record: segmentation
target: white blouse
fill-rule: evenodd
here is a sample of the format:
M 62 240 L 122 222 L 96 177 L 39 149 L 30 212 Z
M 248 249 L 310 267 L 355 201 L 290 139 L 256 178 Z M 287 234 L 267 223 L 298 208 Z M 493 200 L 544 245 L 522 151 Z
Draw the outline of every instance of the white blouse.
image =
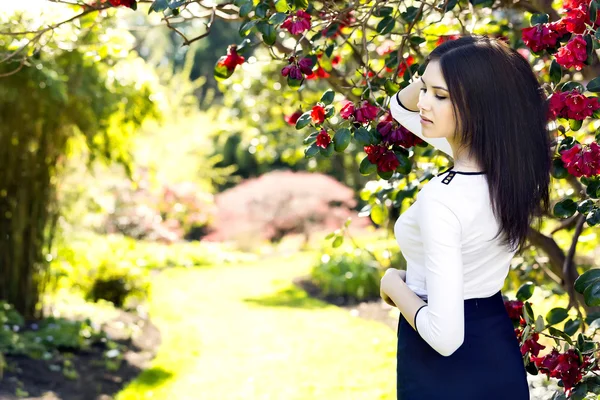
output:
M 415 202 L 399 216 L 394 226 L 395 237 L 407 262 L 406 284 L 420 297 L 427 300 L 428 304 L 419 309 L 415 316 L 415 326 L 418 333 L 431 347 L 444 356 L 448 356 L 455 352 L 464 341 L 464 300 L 472 298 L 489 297 L 502 289 L 514 254 L 501 245 L 502 235 L 491 241 L 500 227 L 492 211 L 485 172 L 469 172 L 455 171 L 452 167 L 428 181 L 417 194 Z M 445 138 L 427 138 L 422 135 L 419 113 L 405 108 L 396 95 L 391 98 L 390 111 L 396 121 L 423 140 L 452 157 L 451 147 Z

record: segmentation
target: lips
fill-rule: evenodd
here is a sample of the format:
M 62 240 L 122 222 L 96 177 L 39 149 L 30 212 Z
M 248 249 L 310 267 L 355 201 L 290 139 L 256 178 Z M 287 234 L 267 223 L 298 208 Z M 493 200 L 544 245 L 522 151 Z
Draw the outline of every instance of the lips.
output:
M 422 115 L 420 115 L 423 120 L 430 122 L 433 122 L 431 120 L 427 118 Z

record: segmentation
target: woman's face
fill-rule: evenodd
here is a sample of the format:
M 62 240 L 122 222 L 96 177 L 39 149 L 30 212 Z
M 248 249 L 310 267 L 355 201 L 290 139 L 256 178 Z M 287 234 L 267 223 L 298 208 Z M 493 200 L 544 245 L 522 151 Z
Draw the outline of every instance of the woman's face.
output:
M 432 138 L 446 138 L 449 142 L 453 143 L 456 130 L 456 123 L 449 94 L 446 83 L 443 77 L 441 69 L 438 61 L 431 60 L 427 66 L 421 78 L 422 86 L 419 96 L 419 100 L 417 104 L 421 115 L 433 122 L 431 123 L 421 122 L 422 132 L 425 137 Z

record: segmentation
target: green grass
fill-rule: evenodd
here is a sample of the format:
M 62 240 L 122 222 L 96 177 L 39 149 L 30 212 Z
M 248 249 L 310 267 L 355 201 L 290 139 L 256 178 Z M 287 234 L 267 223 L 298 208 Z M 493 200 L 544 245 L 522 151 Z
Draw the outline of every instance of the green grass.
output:
M 396 332 L 383 324 L 351 316 L 347 311 L 307 297 L 305 292 L 294 287 L 291 282 L 294 277 L 308 274 L 315 254 L 300 254 L 290 258 L 273 258 L 253 264 L 192 269 L 179 268 L 166 270 L 154 279 L 149 303 L 151 319 L 161 331 L 163 342 L 150 368 L 146 370 L 117 396 L 117 400 L 148 399 L 203 399 L 218 400 L 241 399 L 339 399 L 395 399 L 395 374 Z

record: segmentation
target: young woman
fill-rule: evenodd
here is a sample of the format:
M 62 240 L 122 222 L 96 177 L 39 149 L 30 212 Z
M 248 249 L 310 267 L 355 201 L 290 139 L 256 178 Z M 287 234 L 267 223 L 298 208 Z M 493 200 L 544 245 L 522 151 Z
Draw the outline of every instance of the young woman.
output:
M 501 291 L 513 257 L 521 249 L 532 221 L 548 211 L 550 171 L 552 157 L 551 136 L 547 128 L 547 104 L 546 97 L 528 61 L 502 41 L 482 36 L 468 36 L 440 44 L 427 58 L 424 74 L 391 98 L 390 109 L 393 117 L 403 126 L 453 159 L 453 165 L 427 182 L 420 190 L 414 203 L 395 222 L 395 234 L 407 264 L 407 272 L 389 269 L 381 281 L 381 297 L 400 310 L 397 353 L 397 398 L 404 400 L 528 400 L 529 393 L 524 364 L 512 323 L 505 308 Z

